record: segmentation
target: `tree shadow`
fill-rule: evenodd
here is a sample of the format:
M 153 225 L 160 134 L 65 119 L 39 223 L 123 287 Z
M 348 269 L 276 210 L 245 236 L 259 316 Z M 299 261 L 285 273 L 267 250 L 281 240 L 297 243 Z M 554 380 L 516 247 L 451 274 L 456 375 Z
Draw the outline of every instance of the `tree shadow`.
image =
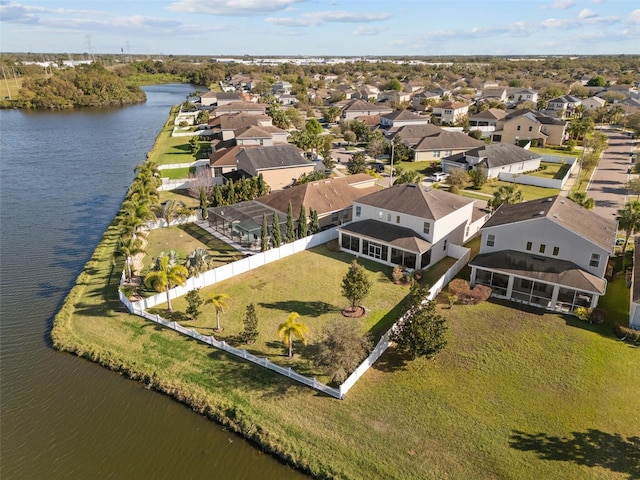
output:
M 290 301 L 284 301 L 268 303 L 262 302 L 257 305 L 269 309 L 275 309 L 287 312 L 296 312 L 303 317 L 316 317 L 331 312 L 340 311 L 339 308 L 325 302 L 319 301 L 308 301 L 310 302 L 292 300 Z
M 409 359 L 401 350 L 392 345 L 380 357 L 371 367 L 382 372 L 391 373 L 405 369 Z
M 516 430 L 512 431 L 509 443 L 510 447 L 518 450 L 535 452 L 540 459 L 570 462 L 590 467 L 599 467 L 624 474 L 631 480 L 640 480 L 640 436 L 624 438 L 621 434 L 611 434 L 595 429 L 589 429 L 584 432 L 571 432 L 571 437 L 560 437 L 539 433 L 532 434 Z

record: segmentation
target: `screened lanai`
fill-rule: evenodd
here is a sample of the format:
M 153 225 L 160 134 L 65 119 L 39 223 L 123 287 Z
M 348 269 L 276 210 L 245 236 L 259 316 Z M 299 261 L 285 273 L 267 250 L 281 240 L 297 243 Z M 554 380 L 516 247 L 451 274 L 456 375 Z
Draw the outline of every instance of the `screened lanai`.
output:
M 286 214 L 270 208 L 258 202 L 252 201 L 247 201 L 231 205 L 208 208 L 208 219 L 210 226 L 220 233 L 239 243 L 245 247 L 259 249 L 263 216 L 266 213 L 269 233 L 270 235 L 274 215 L 278 216 L 281 232 L 285 233 L 287 217 Z

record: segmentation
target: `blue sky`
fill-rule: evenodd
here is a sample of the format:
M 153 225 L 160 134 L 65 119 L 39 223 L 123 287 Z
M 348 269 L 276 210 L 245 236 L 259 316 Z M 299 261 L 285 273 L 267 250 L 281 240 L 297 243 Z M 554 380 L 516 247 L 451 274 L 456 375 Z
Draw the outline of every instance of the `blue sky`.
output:
M 215 55 L 348 55 L 352 56 L 397 55 L 463 55 L 640 54 L 640 3 L 636 0 L 498 0 L 492 1 L 426 0 L 120 0 L 0 0 L 0 50 L 4 52 L 36 52 L 69 53 L 89 52 L 89 45 L 94 53 L 119 53 L 123 49 L 133 54 Z

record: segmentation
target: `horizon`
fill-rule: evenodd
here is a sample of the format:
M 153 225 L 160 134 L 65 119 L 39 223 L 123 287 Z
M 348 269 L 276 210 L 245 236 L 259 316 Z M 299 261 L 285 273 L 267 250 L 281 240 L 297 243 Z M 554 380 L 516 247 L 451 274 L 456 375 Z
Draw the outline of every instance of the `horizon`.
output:
M 76 0 L 57 0 L 54 8 L 49 0 L 0 0 L 0 49 L 1 53 L 124 55 L 200 56 L 219 57 L 414 57 L 519 57 L 640 55 L 640 9 L 636 1 L 628 0 L 542 0 L 526 3 L 513 0 L 429 2 L 417 0 L 398 0 L 392 3 L 380 0 L 363 1 L 347 0 L 157 0 L 142 2 L 96 0 L 89 3 Z

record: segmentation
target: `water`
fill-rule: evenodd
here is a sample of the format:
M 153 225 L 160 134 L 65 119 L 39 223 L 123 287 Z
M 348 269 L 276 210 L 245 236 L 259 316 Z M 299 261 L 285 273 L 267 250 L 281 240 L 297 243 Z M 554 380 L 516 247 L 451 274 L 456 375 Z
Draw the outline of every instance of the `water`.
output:
M 0 111 L 0 479 L 144 479 L 149 478 L 300 479 L 305 477 L 254 448 L 240 438 L 176 402 L 90 362 L 52 349 L 48 338 L 52 319 L 118 208 L 134 175 L 133 166 L 143 162 L 167 116 L 171 105 L 181 103 L 193 88 L 188 85 L 146 86 L 148 100 L 145 104 L 121 108 L 57 112 Z

